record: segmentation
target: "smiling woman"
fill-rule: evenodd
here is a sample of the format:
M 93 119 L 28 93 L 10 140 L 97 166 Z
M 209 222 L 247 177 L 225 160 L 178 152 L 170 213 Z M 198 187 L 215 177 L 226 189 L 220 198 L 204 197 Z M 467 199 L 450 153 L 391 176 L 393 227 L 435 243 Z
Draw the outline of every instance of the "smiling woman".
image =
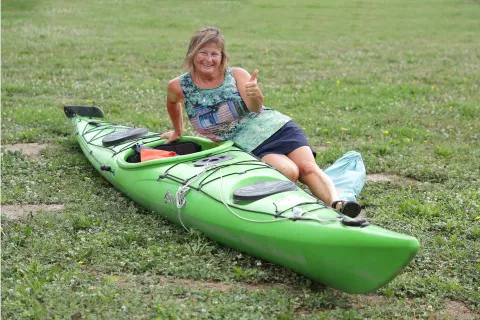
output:
M 198 30 L 195 35 L 191 38 L 188 50 L 183 65 L 186 70 L 190 72 L 195 71 L 195 54 L 199 52 L 199 58 L 208 58 L 207 55 L 210 55 L 212 59 L 219 63 L 219 71 L 224 72 L 228 65 L 229 57 L 225 48 L 225 40 L 219 29 L 206 27 Z M 213 50 L 216 52 L 210 52 L 207 50 Z M 209 48 L 206 46 L 213 46 L 213 48 Z M 217 59 L 221 57 L 221 62 Z
M 314 158 L 316 154 L 310 146 L 304 133 L 289 117 L 269 108 L 263 106 L 264 97 L 257 83 L 258 69 L 251 74 L 241 68 L 232 68 L 228 66 L 228 55 L 225 49 L 225 40 L 220 30 L 213 27 L 205 27 L 198 30 L 191 39 L 184 63 L 184 67 L 188 72 L 170 81 L 167 90 L 167 109 L 173 124 L 174 130 L 161 135 L 162 138 L 167 138 L 169 143 L 177 140 L 182 136 L 183 128 L 182 105 L 184 105 L 193 128 L 199 133 L 216 142 L 229 140 L 245 151 L 250 152 L 281 172 L 292 181 L 299 180 L 307 185 L 315 196 L 328 205 L 351 217 L 356 217 L 360 212 L 360 205 L 354 201 L 345 201 L 340 198 L 331 179 L 317 166 Z

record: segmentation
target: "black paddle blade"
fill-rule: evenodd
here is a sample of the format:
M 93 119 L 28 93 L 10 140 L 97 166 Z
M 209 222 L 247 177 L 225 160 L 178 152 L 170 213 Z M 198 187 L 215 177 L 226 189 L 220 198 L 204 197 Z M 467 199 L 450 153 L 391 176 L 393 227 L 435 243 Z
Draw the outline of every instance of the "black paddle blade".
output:
M 98 107 L 94 106 L 61 106 L 64 110 L 65 114 L 68 118 L 72 118 L 76 115 L 88 117 L 103 118 L 104 114 L 103 110 Z

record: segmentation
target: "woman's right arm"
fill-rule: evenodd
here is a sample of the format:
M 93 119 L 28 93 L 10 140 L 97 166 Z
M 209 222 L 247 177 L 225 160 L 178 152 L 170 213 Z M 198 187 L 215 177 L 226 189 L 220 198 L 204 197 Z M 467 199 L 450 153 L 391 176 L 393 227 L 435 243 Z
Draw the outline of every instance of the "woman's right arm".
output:
M 159 138 L 166 138 L 168 139 L 167 143 L 173 142 L 177 140 L 181 137 L 183 130 L 182 103 L 184 99 L 182 91 L 180 86 L 180 82 L 179 78 L 175 78 L 168 83 L 167 90 L 166 104 L 169 115 L 173 125 L 174 130 L 161 134 Z

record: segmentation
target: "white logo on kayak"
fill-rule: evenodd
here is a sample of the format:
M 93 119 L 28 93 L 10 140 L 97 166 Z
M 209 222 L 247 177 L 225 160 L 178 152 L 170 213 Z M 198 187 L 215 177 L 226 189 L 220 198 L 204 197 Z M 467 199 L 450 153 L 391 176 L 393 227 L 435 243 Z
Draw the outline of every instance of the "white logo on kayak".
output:
M 176 198 L 174 194 L 171 194 L 167 189 L 166 195 L 165 193 L 164 199 L 165 203 L 176 203 Z

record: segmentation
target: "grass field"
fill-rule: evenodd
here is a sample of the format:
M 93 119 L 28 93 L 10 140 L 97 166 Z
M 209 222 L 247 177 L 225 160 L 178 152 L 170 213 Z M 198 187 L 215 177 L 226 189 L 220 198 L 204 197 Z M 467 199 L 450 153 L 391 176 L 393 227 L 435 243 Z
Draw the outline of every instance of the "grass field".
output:
M 2 5 L 2 108 L 1 112 L 2 172 L 1 208 L 16 208 L 33 214 L 2 216 L 1 310 L 3 319 L 375 319 L 480 319 L 480 1 L 470 0 L 323 0 L 196 1 L 112 0 L 92 1 L 52 0 L 3 0 Z M 98 105 L 105 111 L 107 120 L 162 132 L 171 128 L 164 101 L 166 82 L 179 74 L 190 36 L 197 28 L 207 25 L 217 26 L 224 31 L 232 65 L 260 71 L 259 82 L 266 97 L 265 104 L 291 116 L 305 130 L 312 145 L 319 151 L 318 164 L 325 168 L 350 149 L 361 152 L 369 175 L 379 174 L 383 179 L 369 180 L 359 198 L 371 223 L 417 237 L 423 247 L 415 259 L 394 281 L 370 295 L 350 295 L 328 288 L 286 269 L 216 244 L 195 231 L 191 234 L 133 203 L 105 182 L 84 157 L 60 108 L 61 104 Z M 41 154 L 34 157 L 9 149 L 9 144 L 36 143 L 42 146 Z

